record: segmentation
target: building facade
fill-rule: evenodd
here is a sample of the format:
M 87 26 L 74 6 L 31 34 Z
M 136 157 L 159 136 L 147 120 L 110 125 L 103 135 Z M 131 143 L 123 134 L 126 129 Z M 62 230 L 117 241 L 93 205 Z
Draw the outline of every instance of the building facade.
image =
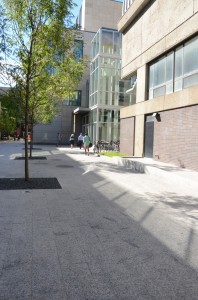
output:
M 88 124 L 84 124 L 84 125 L 91 136 L 93 141 L 118 141 L 120 138 L 120 108 L 132 104 L 133 99 L 135 98 L 133 93 L 127 94 L 126 91 L 131 87 L 131 80 L 121 80 L 121 35 L 117 30 L 101 27 L 92 40 L 91 51 L 90 80 L 89 112 L 87 118 Z
M 198 170 L 198 140 L 197 136 L 198 128 L 198 0 L 182 0 L 178 1 L 164 0 L 125 0 L 123 4 L 122 17 L 118 24 L 118 29 L 122 34 L 122 79 L 136 76 L 136 100 L 134 105 L 121 109 L 120 117 L 121 119 L 120 131 L 121 151 L 129 155 L 140 157 L 148 157 L 165 162 L 174 164 L 188 169 Z
M 80 132 L 85 131 L 89 122 L 89 100 L 90 78 L 90 66 L 91 42 L 97 31 L 103 26 L 115 29 L 117 29 L 117 23 L 122 14 L 122 1 L 106 0 L 83 0 L 77 21 L 80 28 L 81 38 L 79 38 L 78 42 L 82 41 L 82 55 L 86 57 L 87 64 L 87 68 L 79 85 L 76 90 L 74 95 L 71 98 L 67 99 L 61 103 L 59 112 L 51 124 L 39 124 L 34 127 L 34 142 L 37 143 L 56 144 L 56 140 L 57 132 L 61 133 L 62 139 L 62 143 L 65 144 L 69 143 L 69 136 L 74 131 L 76 140 Z

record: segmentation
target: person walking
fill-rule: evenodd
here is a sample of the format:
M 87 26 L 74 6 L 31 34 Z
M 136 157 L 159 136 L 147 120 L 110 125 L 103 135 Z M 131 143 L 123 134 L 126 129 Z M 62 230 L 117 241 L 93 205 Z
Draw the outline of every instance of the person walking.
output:
M 78 145 L 81 150 L 83 143 L 83 136 L 81 132 L 80 135 L 78 137 Z
M 73 132 L 70 136 L 70 145 L 72 149 L 74 145 L 74 135 Z
M 57 147 L 60 146 L 61 146 L 61 135 L 58 131 L 57 136 Z
M 83 147 L 84 145 L 85 154 L 89 155 L 89 148 L 90 142 L 90 138 L 86 132 L 85 135 L 83 138 Z

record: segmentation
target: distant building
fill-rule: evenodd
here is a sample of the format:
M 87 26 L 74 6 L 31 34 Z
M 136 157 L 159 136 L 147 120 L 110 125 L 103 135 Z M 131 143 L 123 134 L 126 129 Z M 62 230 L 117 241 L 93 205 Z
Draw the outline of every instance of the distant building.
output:
M 122 34 L 122 79 L 137 77 L 136 92 L 136 103 L 128 107 L 121 109 L 120 117 L 121 119 L 121 129 L 120 133 L 121 139 L 121 151 L 131 156 L 144 157 L 148 157 L 165 162 L 175 164 L 179 166 L 191 169 L 198 170 L 198 140 L 197 136 L 198 128 L 198 10 L 198 2 L 194 0 L 166 1 L 161 0 L 125 0 L 123 4 L 123 15 L 118 24 L 118 29 Z
M 68 143 L 71 132 L 75 132 L 75 138 L 86 128 L 89 109 L 90 72 L 89 65 L 79 85 L 76 90 L 75 96 L 67 99 L 61 104 L 60 111 L 59 113 L 52 123 L 45 125 L 41 124 L 34 126 L 34 142 L 37 143 L 56 144 L 56 140 L 57 132 L 60 132 L 62 136 L 63 144 Z M 117 29 L 117 23 L 121 17 L 122 13 L 122 1 L 106 0 L 83 0 L 77 21 L 78 25 L 80 26 L 82 35 L 81 44 L 82 55 L 86 57 L 89 62 L 91 51 L 91 42 L 99 28 L 106 27 L 113 29 Z M 80 54 L 80 48 L 79 45 L 76 55 Z M 73 113 L 78 109 L 78 113 Z

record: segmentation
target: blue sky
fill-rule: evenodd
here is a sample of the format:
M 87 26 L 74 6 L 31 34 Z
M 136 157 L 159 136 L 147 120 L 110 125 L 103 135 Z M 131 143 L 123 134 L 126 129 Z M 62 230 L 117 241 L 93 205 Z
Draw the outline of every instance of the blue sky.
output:
M 74 20 L 75 20 L 79 13 L 80 8 L 82 3 L 82 0 L 74 0 L 73 2 L 78 5 L 73 9 L 75 10 L 72 10 L 72 14 L 73 13 L 75 17 Z

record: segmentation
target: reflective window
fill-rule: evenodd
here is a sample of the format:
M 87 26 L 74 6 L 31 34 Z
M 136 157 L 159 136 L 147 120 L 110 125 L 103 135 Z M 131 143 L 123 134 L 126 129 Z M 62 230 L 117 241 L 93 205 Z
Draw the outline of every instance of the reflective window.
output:
M 174 52 L 172 51 L 149 66 L 149 99 L 167 94 L 178 91 L 196 84 L 198 84 L 198 37 L 195 37 L 181 46 L 177 47 Z
M 106 53 L 111 54 L 113 53 L 113 32 L 111 31 L 103 30 L 102 33 L 102 37 L 101 44 L 102 50 L 101 48 L 102 53 Z
M 70 106 L 81 106 L 81 91 L 74 91 L 74 93 L 73 91 L 67 99 L 66 97 L 66 99 L 63 103 L 65 104 L 63 105 Z
M 174 54 L 173 52 L 169 54 L 166 57 L 166 82 L 173 80 L 173 70 L 174 58 Z
M 183 63 L 182 65 L 183 57 L 183 47 L 180 47 L 176 49 L 175 54 L 175 78 L 179 77 L 183 75 Z
M 83 41 L 81 40 L 75 40 L 74 43 L 74 49 L 73 51 L 76 62 L 77 61 L 83 57 Z
M 198 37 L 195 38 L 184 45 L 184 74 L 187 74 L 196 70 L 198 70 Z
M 160 85 L 161 84 L 165 82 L 165 75 L 166 59 L 164 58 L 160 59 L 154 66 L 154 75 L 153 82 L 154 86 Z
M 102 28 L 97 32 L 92 42 L 92 48 L 95 48 L 96 38 L 98 38 L 99 44 L 99 55 L 97 55 L 92 58 L 90 70 L 91 74 L 90 81 L 90 98 L 89 107 L 92 107 L 96 105 L 119 106 L 123 106 L 130 105 L 131 101 L 131 94 L 126 94 L 126 90 L 131 89 L 131 79 L 121 80 L 121 35 L 118 31 Z M 135 94 L 136 88 L 133 92 L 133 97 Z M 135 79 L 136 82 L 137 75 Z

